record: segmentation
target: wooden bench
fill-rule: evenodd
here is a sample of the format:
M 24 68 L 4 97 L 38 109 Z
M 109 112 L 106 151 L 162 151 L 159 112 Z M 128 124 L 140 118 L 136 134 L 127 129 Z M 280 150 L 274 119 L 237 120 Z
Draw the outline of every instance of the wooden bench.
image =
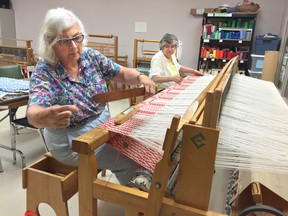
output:
M 45 203 L 51 206 L 57 215 L 65 216 L 69 216 L 68 207 L 67 201 L 78 191 L 78 173 L 77 168 L 64 165 L 53 158 L 50 153 L 46 153 L 44 158 L 43 158 L 31 165 L 23 169 L 22 176 L 23 188 L 26 189 L 27 199 L 26 205 L 27 211 L 36 213 L 34 214 L 39 216 L 39 206 L 41 203 Z

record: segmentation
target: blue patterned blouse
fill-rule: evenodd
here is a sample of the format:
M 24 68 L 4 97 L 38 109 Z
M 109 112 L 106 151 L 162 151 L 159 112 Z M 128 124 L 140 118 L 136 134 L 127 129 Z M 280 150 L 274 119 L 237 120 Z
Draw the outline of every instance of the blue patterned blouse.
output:
M 63 65 L 59 62 L 55 65 L 50 65 L 40 60 L 37 64 L 30 80 L 29 105 L 33 105 L 36 104 L 43 107 L 49 107 L 56 104 L 61 105 L 74 104 L 79 108 L 78 112 L 72 115 L 71 119 L 70 128 L 83 124 L 93 117 L 97 117 L 103 110 L 106 104 L 100 104 L 92 102 L 92 96 L 99 93 L 108 92 L 105 79 L 110 79 L 120 72 L 120 66 L 94 49 L 86 48 L 83 51 L 79 61 L 79 75 L 78 73 L 79 82 L 65 72 Z

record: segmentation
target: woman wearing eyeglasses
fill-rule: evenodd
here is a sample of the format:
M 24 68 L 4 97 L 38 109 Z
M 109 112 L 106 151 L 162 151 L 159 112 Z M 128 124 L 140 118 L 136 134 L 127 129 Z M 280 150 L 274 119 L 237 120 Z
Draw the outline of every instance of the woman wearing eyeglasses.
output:
M 176 36 L 172 34 L 166 33 L 162 38 L 159 43 L 160 51 L 153 56 L 151 62 L 150 74 L 149 75 L 152 80 L 157 84 L 158 91 L 168 87 L 175 83 L 179 83 L 182 82 L 184 74 L 190 74 L 200 76 L 204 75 L 202 73 L 196 70 L 180 65 L 175 55 L 175 52 L 178 46 L 178 40 Z
M 82 22 L 70 11 L 63 8 L 59 8 L 49 10 L 46 15 L 40 35 L 39 48 L 39 53 L 40 59 L 35 68 L 30 80 L 30 90 L 27 114 L 28 119 L 31 124 L 39 128 L 44 128 L 45 139 L 50 151 L 55 158 L 66 165 L 77 166 L 78 161 L 78 157 L 77 153 L 72 151 L 71 146 L 72 140 L 82 134 L 96 127 L 110 118 L 109 112 L 105 108 L 106 104 L 92 102 L 92 96 L 99 93 L 108 92 L 105 79 L 110 79 L 115 82 L 119 82 L 129 84 L 140 84 L 144 86 L 146 91 L 147 96 L 154 94 L 156 88 L 154 82 L 147 77 L 132 69 L 127 68 L 115 63 L 94 49 L 85 47 L 86 43 L 85 35 L 86 35 Z M 120 183 L 125 185 L 132 180 L 132 183 L 139 183 L 139 188 L 148 190 L 150 186 L 151 174 L 133 161 L 107 145 L 103 145 L 95 150 L 99 169 L 108 169 L 114 172 Z

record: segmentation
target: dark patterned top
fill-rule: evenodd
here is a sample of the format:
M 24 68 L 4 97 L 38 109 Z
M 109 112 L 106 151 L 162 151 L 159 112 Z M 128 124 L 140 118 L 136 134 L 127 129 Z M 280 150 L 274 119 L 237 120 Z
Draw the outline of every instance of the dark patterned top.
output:
M 33 105 L 36 104 L 43 107 L 48 107 L 54 105 L 70 105 L 74 104 L 79 108 L 78 112 L 72 115 L 71 119 L 70 128 L 83 124 L 93 117 L 98 116 L 105 108 L 105 104 L 94 103 L 92 100 L 92 96 L 99 93 L 108 92 L 105 79 L 110 79 L 120 72 L 120 66 L 94 49 L 88 48 L 90 49 L 83 49 L 83 52 L 79 60 L 79 66 L 78 81 L 67 74 L 62 64 L 59 62 L 55 65 L 46 64 L 42 59 L 38 62 L 32 75 L 30 80 L 29 105 Z

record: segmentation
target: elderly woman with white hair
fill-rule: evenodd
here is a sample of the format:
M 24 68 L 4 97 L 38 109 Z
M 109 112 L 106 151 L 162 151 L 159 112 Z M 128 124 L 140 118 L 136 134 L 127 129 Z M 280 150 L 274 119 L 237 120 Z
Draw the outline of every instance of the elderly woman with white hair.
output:
M 106 104 L 93 102 L 92 97 L 94 95 L 108 91 L 105 80 L 109 79 L 115 82 L 144 85 L 147 96 L 155 93 L 156 86 L 153 81 L 146 76 L 133 69 L 127 68 L 119 65 L 92 48 L 85 47 L 86 44 L 85 31 L 82 23 L 76 15 L 72 12 L 63 8 L 56 8 L 48 11 L 44 20 L 44 23 L 40 33 L 39 54 L 40 59 L 35 68 L 30 80 L 30 89 L 27 116 L 30 123 L 36 127 L 40 128 L 44 128 L 44 135 L 51 154 L 59 161 L 67 165 L 74 166 L 78 166 L 78 154 L 72 151 L 71 144 L 73 139 L 86 132 L 96 127 L 111 118 L 106 108 Z M 95 154 L 97 159 L 99 169 L 109 169 L 114 173 L 121 184 L 125 185 L 130 184 L 144 190 L 149 190 L 151 178 L 152 174 L 129 158 L 118 152 L 108 145 L 105 144 L 95 150 Z
M 182 82 L 184 74 L 190 74 L 200 76 L 204 75 L 197 70 L 187 67 L 183 66 L 178 62 L 175 54 L 175 50 L 177 49 L 179 43 L 177 38 L 174 34 L 166 33 L 160 41 L 159 45 L 160 51 L 155 54 L 152 58 L 151 62 L 151 66 L 149 76 L 157 85 L 158 91 L 168 87 L 175 83 L 179 83 Z

